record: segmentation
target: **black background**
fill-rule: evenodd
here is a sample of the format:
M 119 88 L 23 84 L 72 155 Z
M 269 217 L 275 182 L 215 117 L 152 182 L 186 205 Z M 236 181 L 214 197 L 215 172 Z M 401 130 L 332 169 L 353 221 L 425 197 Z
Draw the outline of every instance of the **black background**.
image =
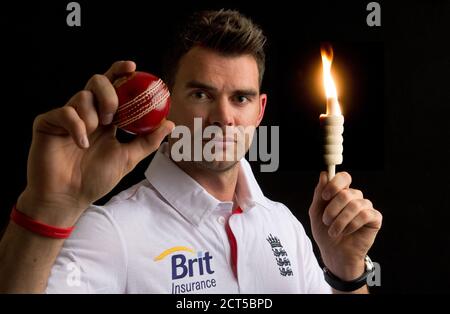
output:
M 280 125 L 280 167 L 276 173 L 254 172 L 268 198 L 286 203 L 309 231 L 308 209 L 319 172 L 322 168 L 318 116 L 326 110 L 320 75 L 321 68 L 319 46 L 321 41 L 331 41 L 335 51 L 334 69 L 345 118 L 344 164 L 337 169 L 351 172 L 355 188 L 363 190 L 365 194 L 384 215 L 383 227 L 370 253 L 372 259 L 381 265 L 381 286 L 373 291 L 380 293 L 417 292 L 447 292 L 450 278 L 450 208 L 449 159 L 450 55 L 449 51 L 450 1 L 389 4 L 381 0 L 382 27 L 368 27 L 366 23 L 366 5 L 371 1 L 317 1 L 311 2 L 289 1 L 264 2 L 256 1 L 188 1 L 181 2 L 125 1 L 113 3 L 102 1 L 93 2 L 81 1 L 82 27 L 68 27 L 66 23 L 66 2 L 1 5 L 1 83 L 2 194 L 0 208 L 1 227 L 6 225 L 10 209 L 26 184 L 26 163 L 33 119 L 38 114 L 62 105 L 95 73 L 102 73 L 116 60 L 130 59 L 136 61 L 139 69 L 161 75 L 163 58 L 176 24 L 181 18 L 198 9 L 213 8 L 235 8 L 249 16 L 265 30 L 269 42 L 265 77 L 262 89 L 270 97 L 262 125 Z M 150 158 L 144 161 L 111 192 L 100 204 L 119 191 L 142 179 Z M 253 162 L 254 171 L 260 166 Z

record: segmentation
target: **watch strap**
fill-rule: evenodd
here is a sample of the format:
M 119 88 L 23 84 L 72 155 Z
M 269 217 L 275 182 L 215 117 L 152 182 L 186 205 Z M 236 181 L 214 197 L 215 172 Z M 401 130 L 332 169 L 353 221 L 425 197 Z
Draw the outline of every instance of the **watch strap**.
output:
M 324 273 L 324 277 L 327 283 L 333 288 L 339 291 L 348 292 L 354 291 L 362 287 L 367 284 L 367 278 L 374 270 L 373 265 L 369 257 L 366 255 L 365 262 L 365 270 L 363 274 L 359 277 L 353 280 L 349 281 L 345 281 L 341 279 L 335 275 L 325 266 L 323 269 Z

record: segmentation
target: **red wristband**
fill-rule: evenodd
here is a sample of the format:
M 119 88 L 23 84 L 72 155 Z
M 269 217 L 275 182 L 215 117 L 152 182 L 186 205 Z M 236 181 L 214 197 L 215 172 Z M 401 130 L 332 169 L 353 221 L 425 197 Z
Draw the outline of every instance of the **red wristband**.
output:
M 13 209 L 10 216 L 11 220 L 20 226 L 27 230 L 45 237 L 60 239 L 65 239 L 69 237 L 74 229 L 74 227 L 65 228 L 61 228 L 52 226 L 33 220 L 32 218 L 17 210 L 16 205 L 14 205 Z

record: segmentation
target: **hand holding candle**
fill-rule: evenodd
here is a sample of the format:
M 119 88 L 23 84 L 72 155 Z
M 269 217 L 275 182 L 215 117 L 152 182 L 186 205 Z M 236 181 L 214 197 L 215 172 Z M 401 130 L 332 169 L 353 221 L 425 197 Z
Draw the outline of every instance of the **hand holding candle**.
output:
M 331 67 L 333 56 L 333 51 L 330 45 L 321 45 L 321 52 L 323 68 L 323 78 L 327 101 L 327 107 L 326 114 L 320 114 L 320 122 L 323 129 L 324 143 L 324 159 L 325 163 L 328 167 L 328 180 L 331 180 L 335 174 L 335 166 L 341 164 L 343 160 L 343 135 L 342 137 L 343 130 L 344 118 L 341 112 L 338 101 L 336 88 L 331 73 Z
M 350 187 L 352 180 L 351 175 L 345 172 L 340 172 L 335 175 L 335 166 L 341 164 L 343 160 L 343 127 L 344 119 L 339 106 L 336 89 L 331 73 L 331 66 L 333 58 L 333 52 L 330 45 L 321 47 L 324 80 L 327 102 L 326 114 L 320 114 L 320 121 L 324 136 L 324 161 L 328 168 L 328 174 L 321 173 L 309 211 L 312 234 L 319 248 L 321 257 L 325 266 L 324 275 L 327 282 L 334 288 L 335 292 L 343 291 L 355 293 L 368 293 L 365 279 L 372 274 L 370 268 L 366 266 L 366 256 L 375 239 L 377 233 L 381 226 L 382 220 L 381 214 L 373 208 L 372 202 L 364 198 L 363 193 L 359 190 Z M 350 286 L 356 282 L 360 283 L 356 286 Z

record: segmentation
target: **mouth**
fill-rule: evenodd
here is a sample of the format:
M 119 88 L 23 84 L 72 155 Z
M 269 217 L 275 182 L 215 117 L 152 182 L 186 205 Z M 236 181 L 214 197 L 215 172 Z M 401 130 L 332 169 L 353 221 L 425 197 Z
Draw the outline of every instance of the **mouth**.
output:
M 216 150 L 223 151 L 227 151 L 233 150 L 233 149 L 237 143 L 238 142 L 231 138 L 224 138 L 220 137 L 222 138 L 207 139 L 203 140 L 203 145 L 205 145 L 208 143 L 214 147 L 216 152 L 218 151 Z

